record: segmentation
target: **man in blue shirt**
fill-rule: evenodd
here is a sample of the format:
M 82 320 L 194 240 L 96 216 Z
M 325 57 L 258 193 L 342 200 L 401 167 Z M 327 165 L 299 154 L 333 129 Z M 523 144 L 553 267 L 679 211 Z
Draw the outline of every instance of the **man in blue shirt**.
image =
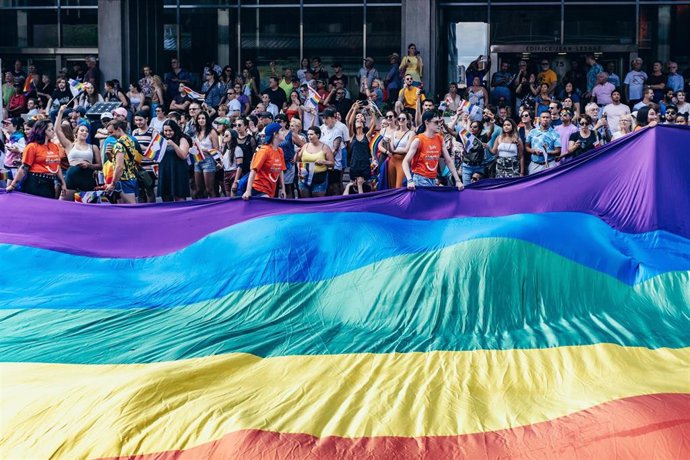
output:
M 586 62 L 590 67 L 587 73 L 587 91 L 586 98 L 589 98 L 593 89 L 597 83 L 597 75 L 604 71 L 603 67 L 596 61 L 594 55 L 588 54 L 586 57 Z
M 539 127 L 530 131 L 526 140 L 526 150 L 531 156 L 531 161 L 529 165 L 529 174 L 533 174 L 556 165 L 556 158 L 560 155 L 561 149 L 561 143 L 560 136 L 551 126 L 551 112 L 545 111 L 539 116 Z
M 172 101 L 175 97 L 179 95 L 179 87 L 180 83 L 189 86 L 191 81 L 191 74 L 180 66 L 179 61 L 174 57 L 171 61 L 171 71 L 166 73 L 164 77 L 164 82 L 167 89 L 167 94 L 166 101 Z
M 493 89 L 490 96 L 491 102 L 494 106 L 498 105 L 500 98 L 502 97 L 507 105 L 511 105 L 511 99 L 510 86 L 514 78 L 513 74 L 509 72 L 510 63 L 503 61 L 500 66 L 500 71 L 497 72 L 492 76 L 491 85 Z
M 609 82 L 614 85 L 615 88 L 621 88 L 621 81 L 620 76 L 618 76 L 615 72 L 615 63 L 610 61 L 607 65 L 608 81 Z
M 678 74 L 678 64 L 670 60 L 667 64 L 667 78 L 666 87 L 673 89 L 674 93 L 683 90 L 684 84 L 684 79 L 682 75 Z

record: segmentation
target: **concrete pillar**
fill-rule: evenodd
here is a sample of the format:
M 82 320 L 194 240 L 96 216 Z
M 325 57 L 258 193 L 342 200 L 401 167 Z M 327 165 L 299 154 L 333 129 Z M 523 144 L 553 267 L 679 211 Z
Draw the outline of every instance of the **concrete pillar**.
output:
M 667 5 L 659 6 L 658 15 L 657 48 L 656 59 L 665 62 L 670 59 L 670 42 L 669 38 L 671 23 L 671 6 Z
M 99 0 L 98 11 L 98 33 L 99 55 L 99 67 L 103 75 L 103 81 L 115 79 L 122 81 L 123 73 L 123 49 L 124 45 L 123 34 L 123 0 Z
M 227 63 L 231 62 L 230 57 L 230 15 L 228 9 L 219 9 L 217 22 L 218 32 L 218 42 L 216 63 Z
M 415 43 L 419 51 L 424 64 L 423 77 L 423 81 L 427 94 L 434 95 L 434 81 L 428 77 L 435 74 L 437 62 L 436 49 L 436 36 L 437 32 L 436 21 L 436 2 L 429 0 L 402 0 L 402 10 L 401 17 L 402 21 L 401 34 L 402 39 L 401 48 L 403 56 L 406 52 L 408 44 Z
M 28 47 L 28 28 L 27 11 L 23 10 L 17 10 L 17 30 L 18 34 L 17 41 L 17 47 Z

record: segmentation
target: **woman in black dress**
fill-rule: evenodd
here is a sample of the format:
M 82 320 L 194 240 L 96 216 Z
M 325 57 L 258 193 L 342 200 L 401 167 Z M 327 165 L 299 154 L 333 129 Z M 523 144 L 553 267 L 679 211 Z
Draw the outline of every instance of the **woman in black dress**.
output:
M 162 134 L 167 141 L 165 153 L 159 164 L 159 177 L 157 194 L 166 202 L 173 201 L 183 201 L 191 195 L 189 185 L 187 159 L 189 155 L 190 142 L 182 132 L 178 124 L 173 120 L 168 120 L 163 123 Z

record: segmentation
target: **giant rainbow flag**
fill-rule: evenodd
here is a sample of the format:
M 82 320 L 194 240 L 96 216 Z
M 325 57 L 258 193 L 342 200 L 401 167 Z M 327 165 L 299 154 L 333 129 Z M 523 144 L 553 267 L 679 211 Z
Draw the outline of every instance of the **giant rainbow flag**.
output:
M 480 182 L 459 193 L 453 189 L 393 190 L 367 195 L 309 201 L 219 200 L 152 205 L 99 207 L 52 201 L 15 193 L 1 195 L 0 256 L 4 270 L 0 279 L 0 457 L 9 459 L 68 458 L 190 459 L 195 458 L 402 458 L 538 459 L 690 458 L 690 151 L 690 129 L 659 127 L 634 134 L 560 167 L 524 179 Z

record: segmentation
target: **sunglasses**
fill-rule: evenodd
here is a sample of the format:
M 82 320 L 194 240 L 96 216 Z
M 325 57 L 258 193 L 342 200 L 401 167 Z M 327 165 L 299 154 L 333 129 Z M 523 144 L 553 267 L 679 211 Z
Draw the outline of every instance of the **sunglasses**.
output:
M 400 117 L 399 116 L 398 121 L 405 121 L 406 123 L 407 119 L 406 117 Z
M 386 118 L 389 119 L 394 119 L 395 117 L 391 115 L 387 115 Z
M 525 114 L 521 115 L 521 118 L 530 118 L 530 115 L 528 114 Z
M 586 126 L 588 124 L 586 120 L 581 120 L 579 123 L 580 126 Z
M 236 93 L 232 92 L 229 92 L 225 94 L 229 95 L 233 95 Z

